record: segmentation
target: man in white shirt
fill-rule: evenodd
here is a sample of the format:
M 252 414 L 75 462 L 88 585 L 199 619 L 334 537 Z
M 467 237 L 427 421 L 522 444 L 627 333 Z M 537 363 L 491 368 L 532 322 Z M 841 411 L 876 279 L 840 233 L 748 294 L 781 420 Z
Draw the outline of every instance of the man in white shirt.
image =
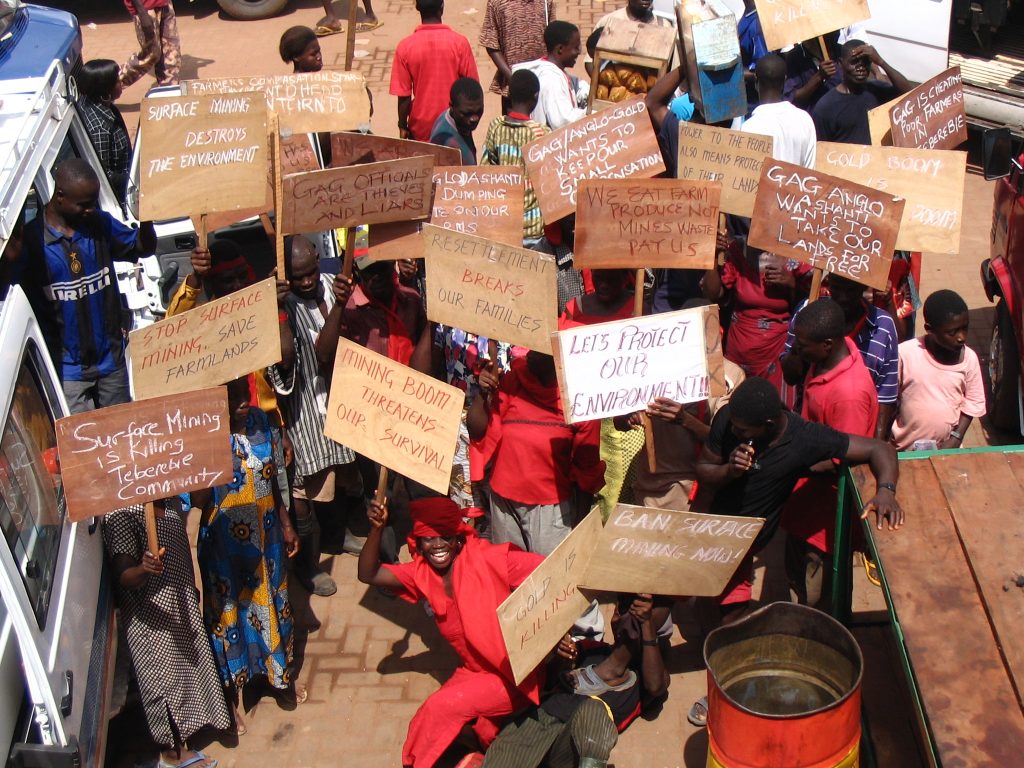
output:
M 537 76 L 540 86 L 537 106 L 531 114 L 532 119 L 555 130 L 584 116 L 587 111 L 578 105 L 585 101 L 589 88 L 586 83 L 570 77 L 566 70 L 574 66 L 581 50 L 581 40 L 579 30 L 576 26 L 568 22 L 557 20 L 550 23 L 545 30 L 544 37 L 548 54 L 543 58 L 515 65 L 512 70 L 528 69 Z
M 743 132 L 767 135 L 773 137 L 773 158 L 779 160 L 811 168 L 815 166 L 816 134 L 813 120 L 807 112 L 784 100 L 783 93 L 786 76 L 786 62 L 779 54 L 771 53 L 759 58 L 755 68 L 756 85 L 759 96 L 759 104 L 748 119 L 740 126 Z

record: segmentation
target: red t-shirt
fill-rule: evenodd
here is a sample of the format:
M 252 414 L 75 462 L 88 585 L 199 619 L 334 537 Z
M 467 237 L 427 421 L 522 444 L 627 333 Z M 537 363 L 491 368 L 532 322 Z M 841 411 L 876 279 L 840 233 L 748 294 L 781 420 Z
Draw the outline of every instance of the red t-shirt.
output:
M 429 141 L 432 128 L 439 114 L 449 107 L 451 85 L 461 77 L 479 78 L 474 56 L 467 38 L 443 24 L 419 24 L 411 35 L 401 40 L 396 47 L 390 82 L 390 94 L 397 97 L 413 96 L 409 120 L 410 138 L 423 142 Z
M 142 5 L 147 11 L 167 7 L 171 5 L 171 0 L 143 0 Z M 132 16 L 136 16 L 136 9 L 132 0 L 124 0 L 125 7 Z

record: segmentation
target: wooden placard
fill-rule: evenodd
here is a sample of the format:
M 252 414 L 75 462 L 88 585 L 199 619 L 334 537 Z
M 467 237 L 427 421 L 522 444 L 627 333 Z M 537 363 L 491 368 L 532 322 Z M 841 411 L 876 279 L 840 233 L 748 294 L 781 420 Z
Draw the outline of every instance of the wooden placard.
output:
M 455 148 L 427 143 L 386 137 L 356 132 L 345 132 L 331 134 L 331 167 L 338 167 L 429 155 L 434 158 L 436 166 L 462 166 L 461 152 Z
M 768 50 L 774 51 L 851 25 L 857 22 L 868 20 L 871 16 L 867 0 L 755 0 L 762 31 Z
M 688 122 L 679 122 L 677 178 L 681 179 L 721 181 L 721 212 L 748 217 L 752 217 L 757 187 L 763 161 L 772 159 L 773 137 Z
M 338 343 L 328 404 L 324 435 L 392 470 L 441 493 L 447 493 L 462 412 L 465 401 L 464 393 L 452 386 L 410 368 L 342 337 Z
M 576 188 L 579 180 L 587 178 L 650 178 L 663 172 L 665 168 L 660 149 L 642 98 L 636 97 L 575 121 L 526 145 L 524 149 L 524 160 L 545 221 L 550 224 L 573 212 L 576 206 Z
M 818 142 L 816 168 L 834 175 L 905 199 L 906 203 L 896 242 L 896 249 L 951 254 L 959 252 L 966 173 L 967 153 L 962 151 L 915 149 Z
M 676 42 L 676 30 L 670 26 L 660 26 L 627 19 L 615 19 L 605 26 L 596 46 L 598 50 L 612 55 L 603 58 L 616 60 L 615 53 L 634 58 L 644 58 L 666 63 L 672 58 Z
M 764 163 L 748 239 L 749 245 L 835 273 L 880 290 L 886 286 L 905 201 L 838 177 L 781 161 L 774 161 Z
M 222 384 L 280 361 L 281 353 L 275 278 L 271 277 L 239 291 L 129 333 L 129 357 L 136 398 L 152 398 Z
M 595 507 L 496 610 L 516 683 L 520 683 L 540 664 L 590 605 L 592 597 L 581 592 L 576 584 L 585 571 L 602 529 L 601 513 Z
M 566 421 L 572 423 L 628 414 L 642 410 L 657 397 L 666 397 L 682 404 L 708 399 L 709 377 L 705 348 L 704 311 L 701 307 L 683 310 L 577 327 L 558 332 L 552 344 L 556 351 L 556 368 Z
M 370 101 L 364 76 L 357 72 L 323 70 L 315 73 L 190 80 L 181 82 L 182 92 L 189 95 L 218 94 L 230 94 L 249 91 L 258 91 L 264 93 L 267 109 L 279 115 L 281 128 L 285 132 L 299 133 L 355 130 L 370 123 Z
M 470 235 L 449 231 L 433 225 L 424 225 L 422 233 L 423 253 L 426 258 L 428 318 L 432 321 L 460 328 L 475 334 L 534 349 L 547 351 L 552 333 L 557 329 L 557 267 L 553 257 L 534 251 L 494 242 Z
M 960 66 L 954 66 L 920 85 L 901 98 L 889 111 L 893 146 L 927 149 L 955 149 L 968 139 L 967 120 Z
M 664 595 L 716 596 L 722 593 L 765 523 L 763 518 L 711 515 L 618 504 L 601 533 L 580 584 L 593 591 L 634 592 Z
M 434 201 L 430 223 L 444 228 L 515 246 L 521 246 L 523 238 L 524 200 L 525 189 L 523 171 L 519 166 L 481 166 L 475 167 L 458 166 L 454 167 L 435 167 L 433 179 L 435 184 Z
M 586 179 L 580 181 L 577 196 L 577 214 L 574 265 L 578 268 L 678 268 L 709 269 L 714 267 L 721 183 L 716 181 L 687 181 L 675 179 L 621 180 Z
M 257 207 L 266 204 L 266 179 L 268 166 L 267 111 L 258 93 L 239 93 L 234 95 L 143 99 L 140 130 L 145 138 L 141 148 L 140 165 L 140 217 L 144 220 L 156 220 L 217 211 L 228 211 Z
M 226 390 L 222 386 L 197 391 L 179 392 L 170 397 L 141 400 L 69 416 L 56 421 L 57 439 L 63 484 L 70 519 L 74 522 L 129 506 L 227 483 L 232 478 L 232 459 Z
M 423 240 L 420 233 L 424 223 L 417 221 L 380 223 L 368 228 L 368 252 L 363 263 L 370 263 L 390 260 L 423 258 Z
M 898 97 L 894 99 L 868 111 L 869 130 L 872 144 L 879 146 L 892 146 L 891 124 L 889 116 L 890 110 L 904 97 Z
M 332 168 L 284 177 L 283 228 L 286 234 L 300 233 L 386 222 L 426 219 L 431 212 L 433 158 L 428 156 L 415 157 L 339 168 Z

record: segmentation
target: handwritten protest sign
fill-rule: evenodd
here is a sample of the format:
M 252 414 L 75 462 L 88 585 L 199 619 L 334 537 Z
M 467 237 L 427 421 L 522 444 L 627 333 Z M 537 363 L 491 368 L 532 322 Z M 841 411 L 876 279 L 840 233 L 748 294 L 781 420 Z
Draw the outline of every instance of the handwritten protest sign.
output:
M 420 232 L 425 223 L 418 221 L 405 221 L 380 224 L 368 228 L 368 253 L 363 264 L 379 261 L 423 258 L 423 241 Z
M 370 101 L 363 75 L 357 72 L 322 70 L 314 73 L 191 80 L 181 82 L 182 92 L 189 95 L 218 94 L 258 91 L 264 94 L 267 109 L 279 115 L 282 130 L 297 133 L 355 130 L 369 122 Z
M 905 201 L 841 178 L 780 161 L 773 161 L 763 166 L 748 242 L 751 246 L 837 273 L 874 288 L 885 289 Z
M 284 177 L 283 227 L 286 234 L 307 232 L 369 224 L 427 218 L 431 211 L 433 157 L 422 156 L 411 158 L 315 171 Z
M 338 343 L 324 434 L 378 463 L 441 493 L 447 493 L 465 396 L 460 390 L 342 338 Z
M 560 331 L 552 344 L 564 410 L 568 424 L 631 413 L 643 409 L 657 397 L 665 397 L 681 403 L 694 402 L 708 398 L 709 378 L 705 351 L 704 314 L 702 307 L 583 326 Z
M 767 49 L 772 51 L 807 40 L 871 18 L 867 0 L 756 0 L 756 6 Z
M 526 145 L 523 151 L 528 174 L 533 184 L 545 222 L 551 223 L 573 212 L 576 206 L 576 188 L 579 180 L 587 178 L 621 179 L 626 178 L 651 178 L 665 170 L 657 139 L 653 131 L 644 101 L 638 97 L 618 104 L 575 121 Z
M 955 149 L 968 139 L 967 122 L 960 66 L 955 66 L 916 87 L 897 102 L 889 111 L 893 146 L 927 149 Z
M 772 158 L 773 137 L 680 121 L 678 149 L 678 179 L 721 181 L 721 212 L 751 217 L 763 160 Z
M 129 354 L 136 397 L 147 398 L 173 394 L 223 383 L 280 361 L 281 353 L 275 280 L 271 277 L 242 290 L 132 332 L 129 337 Z
M 535 349 L 548 350 L 551 334 L 557 329 L 557 268 L 553 257 L 534 251 L 497 243 L 470 235 L 448 231 L 433 225 L 424 225 L 422 235 L 427 275 L 427 306 L 429 320 L 463 329 L 472 333 Z
M 232 460 L 226 391 L 222 386 L 198 391 L 176 393 L 173 397 L 142 400 L 69 416 L 57 421 L 57 439 L 63 484 L 70 520 L 78 521 L 130 505 L 160 499 L 225 483 L 232 478 Z
M 579 591 L 576 584 L 585 571 L 602 528 L 601 513 L 595 509 L 561 542 L 514 592 L 498 607 L 497 615 L 516 683 L 521 682 L 541 663 L 589 606 L 592 598 Z
M 751 546 L 764 523 L 762 518 L 724 516 L 665 510 L 618 504 L 599 537 L 580 584 L 597 591 L 653 593 L 665 595 L 716 596 L 722 592 Z
M 906 201 L 895 247 L 899 249 L 952 254 L 959 251 L 966 172 L 967 153 L 962 151 L 913 149 L 818 142 L 817 147 L 817 169 L 881 191 L 903 197 Z
M 683 268 L 708 269 L 714 267 L 721 186 L 717 181 L 705 182 L 670 179 L 636 180 L 591 180 L 581 180 L 578 190 L 577 216 L 574 264 L 577 268 Z
M 461 152 L 455 148 L 427 143 L 352 132 L 344 132 L 331 134 L 331 167 L 337 167 L 428 155 L 434 158 L 436 166 L 461 166 Z
M 522 169 L 515 166 L 491 166 L 459 167 L 434 167 L 435 194 L 430 223 L 444 228 L 518 246 L 522 245 L 525 189 Z
M 143 220 L 163 219 L 185 215 L 256 207 L 266 204 L 268 157 L 266 108 L 257 94 L 241 93 L 228 96 L 187 97 L 143 99 L 140 131 L 146 138 L 142 144 L 140 162 L 140 215 Z

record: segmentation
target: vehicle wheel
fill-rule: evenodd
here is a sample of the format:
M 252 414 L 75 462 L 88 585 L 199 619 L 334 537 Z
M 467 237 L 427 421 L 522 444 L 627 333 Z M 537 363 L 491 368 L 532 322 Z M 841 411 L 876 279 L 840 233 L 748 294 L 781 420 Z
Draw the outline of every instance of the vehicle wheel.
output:
M 988 364 L 990 385 L 989 418 L 993 425 L 1002 430 L 1020 434 L 1020 424 L 1018 394 L 1018 383 L 1020 372 L 1019 353 L 1012 320 L 1004 299 L 1000 301 L 997 307 L 997 315 L 993 330 Z
M 289 0 L 217 0 L 219 6 L 228 15 L 238 19 L 247 20 L 254 20 L 272 17 L 282 12 L 288 4 Z

